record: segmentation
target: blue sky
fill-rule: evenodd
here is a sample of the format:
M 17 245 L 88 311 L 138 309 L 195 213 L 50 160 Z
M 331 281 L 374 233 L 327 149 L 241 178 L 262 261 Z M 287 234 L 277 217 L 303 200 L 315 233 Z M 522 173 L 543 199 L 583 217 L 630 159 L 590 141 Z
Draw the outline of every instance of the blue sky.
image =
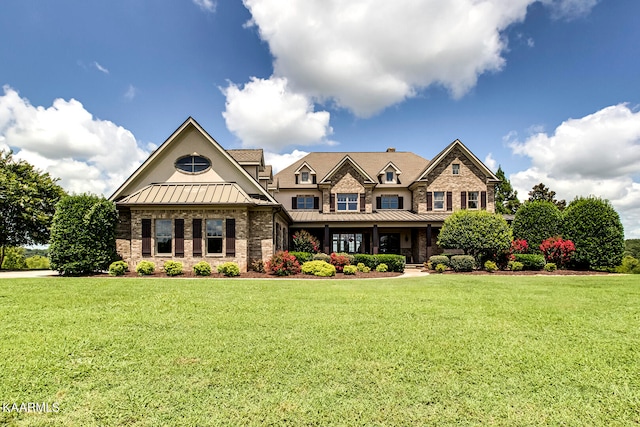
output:
M 640 74 L 637 63 L 640 56 L 640 3 L 636 0 L 433 0 L 429 1 L 347 0 L 229 0 L 43 1 L 4 0 L 0 8 L 0 148 L 12 148 L 16 155 L 61 178 L 61 184 L 70 191 L 109 194 L 189 116 L 193 116 L 224 148 L 262 147 L 269 161 L 280 168 L 309 151 L 384 151 L 388 146 L 431 158 L 457 137 L 494 171 L 500 164 L 523 199 L 536 183 L 543 182 L 565 199 L 591 194 L 609 199 L 621 215 L 627 237 L 640 238 Z

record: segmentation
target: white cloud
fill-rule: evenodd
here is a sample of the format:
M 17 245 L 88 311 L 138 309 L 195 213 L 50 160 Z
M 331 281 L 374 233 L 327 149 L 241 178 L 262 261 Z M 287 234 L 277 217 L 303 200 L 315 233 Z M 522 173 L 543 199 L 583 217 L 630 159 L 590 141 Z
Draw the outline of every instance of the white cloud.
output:
M 600 1 L 598 0 L 542 0 L 541 2 L 551 8 L 552 13 L 554 18 L 571 20 L 577 18 L 587 15 L 595 5 Z
M 109 70 L 104 67 L 96 61 L 94 61 L 93 65 L 100 71 L 105 74 L 109 74 Z
M 389 106 L 416 95 L 419 90 L 434 85 L 446 87 L 454 97 L 461 97 L 475 85 L 480 74 L 499 71 L 506 65 L 502 54 L 508 45 L 502 33 L 507 27 L 524 19 L 529 5 L 536 0 L 433 0 L 429 1 L 399 0 L 391 2 L 387 0 L 306 0 L 243 0 L 252 15 L 251 23 L 258 28 L 261 38 L 267 42 L 274 57 L 274 76 L 287 78 L 292 89 L 320 101 L 330 100 L 362 117 L 368 117 Z M 546 0 L 546 4 L 568 16 L 572 13 L 583 13 L 595 4 L 595 0 Z
M 483 163 L 492 171 L 497 171 L 497 165 L 498 167 L 496 160 L 492 157 L 492 153 L 489 153 L 485 158 L 484 162 Z
M 127 89 L 127 90 L 124 95 L 125 99 L 129 101 L 133 100 L 137 94 L 138 93 L 138 89 L 132 85 L 130 84 Z
M 298 150 L 294 150 L 293 152 L 289 153 L 280 154 L 269 152 L 264 152 L 265 159 L 265 163 L 272 165 L 274 174 L 285 168 L 293 163 L 298 160 L 310 153 Z
M 27 99 L 23 98 L 12 88 L 4 86 L 4 95 L 0 97 L 0 143 L 13 148 L 17 158 L 25 160 L 61 179 L 60 184 L 69 192 L 91 192 L 108 196 L 138 167 L 148 154 L 138 147 L 135 137 L 131 132 L 111 122 L 95 118 L 76 100 L 55 99 L 51 107 L 32 106 Z
M 223 113 L 227 128 L 241 139 L 243 146 L 250 147 L 260 147 L 273 152 L 278 152 L 288 146 L 295 145 L 309 145 L 321 143 L 328 143 L 327 137 L 332 133 L 332 129 L 329 125 L 330 114 L 325 111 L 315 112 L 313 104 L 307 97 L 298 93 L 292 93 L 289 89 L 287 80 L 283 78 L 258 79 L 254 77 L 242 89 L 231 82 L 227 88 L 221 89 L 226 97 L 226 109 Z
M 633 111 L 625 104 L 611 106 L 579 119 L 569 119 L 556 128 L 553 134 L 539 133 L 532 135 L 523 142 L 514 141 L 509 144 L 513 152 L 531 159 L 531 167 L 510 176 L 511 183 L 521 196 L 526 198 L 533 185 L 542 182 L 557 193 L 558 198 L 570 201 L 575 197 L 593 195 L 610 200 L 621 216 L 627 237 L 640 237 L 640 172 L 637 165 L 640 164 L 640 112 Z
M 193 0 L 193 3 L 200 7 L 203 11 L 212 13 L 215 12 L 217 6 L 217 2 L 213 0 Z

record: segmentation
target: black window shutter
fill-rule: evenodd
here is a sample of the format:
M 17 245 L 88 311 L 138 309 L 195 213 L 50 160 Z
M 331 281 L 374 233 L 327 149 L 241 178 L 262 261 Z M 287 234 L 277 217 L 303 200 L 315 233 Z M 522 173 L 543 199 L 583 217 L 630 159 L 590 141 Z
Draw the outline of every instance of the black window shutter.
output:
M 398 209 L 404 209 L 404 205 L 403 200 L 404 199 L 401 195 L 399 198 L 398 196 Z
M 381 197 L 376 197 L 376 209 L 381 209 Z
M 331 194 L 330 197 L 330 211 L 333 212 L 335 211 L 335 194 Z
M 184 257 L 184 219 L 175 219 L 174 224 L 175 222 L 175 257 Z
M 312 183 L 315 184 L 317 183 L 317 178 L 315 174 L 313 175 L 312 176 Z
M 467 193 L 463 191 L 462 193 L 461 191 L 461 209 L 466 209 L 467 207 Z
M 482 191 L 481 194 L 481 209 L 486 209 L 487 205 L 487 195 L 486 191 Z
M 235 231 L 235 218 L 226 218 L 226 256 L 235 256 L 235 240 L 236 236 Z
M 451 211 L 453 210 L 452 199 L 452 192 L 447 192 L 446 195 L 446 202 L 447 206 L 446 209 L 447 211 Z
M 193 247 L 193 256 L 202 256 L 202 219 L 193 219 L 192 225 Z
M 142 219 L 142 256 L 151 256 L 151 219 Z
M 292 201 L 291 206 L 292 204 L 292 209 L 297 209 L 297 198 L 296 196 L 292 196 Z
M 299 177 L 296 173 L 295 178 L 295 184 L 298 184 L 299 182 Z
M 433 209 L 433 197 L 432 192 L 427 192 L 426 194 L 427 202 L 426 200 L 427 207 L 427 211 L 432 211 Z
M 313 209 L 318 210 L 319 210 L 319 197 L 314 197 L 313 200 L 314 205 Z
M 360 194 L 360 212 L 365 212 L 366 208 L 365 203 L 366 205 L 366 198 L 365 194 Z

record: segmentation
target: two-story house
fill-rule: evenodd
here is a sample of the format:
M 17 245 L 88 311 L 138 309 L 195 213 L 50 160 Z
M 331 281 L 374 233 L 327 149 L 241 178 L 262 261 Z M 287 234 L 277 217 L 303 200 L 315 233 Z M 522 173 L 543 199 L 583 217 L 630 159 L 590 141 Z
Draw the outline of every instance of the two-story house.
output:
M 431 255 L 442 252 L 436 245 L 438 233 L 445 219 L 456 209 L 484 209 L 494 211 L 494 188 L 499 179 L 457 139 L 430 161 L 410 152 L 400 152 L 391 148 L 383 152 L 321 152 L 311 153 L 274 175 L 271 166 L 265 164 L 262 149 L 226 150 L 193 119 L 189 117 L 110 197 L 116 204 L 120 218 L 117 234 L 117 251 L 132 267 L 141 260 L 150 260 L 160 264 L 169 259 L 180 259 L 187 268 L 204 259 L 214 266 L 227 261 L 236 261 L 244 272 L 254 260 L 266 260 L 277 250 L 288 249 L 293 233 L 303 228 L 319 238 L 323 252 L 390 253 L 406 255 L 408 262 L 423 262 Z

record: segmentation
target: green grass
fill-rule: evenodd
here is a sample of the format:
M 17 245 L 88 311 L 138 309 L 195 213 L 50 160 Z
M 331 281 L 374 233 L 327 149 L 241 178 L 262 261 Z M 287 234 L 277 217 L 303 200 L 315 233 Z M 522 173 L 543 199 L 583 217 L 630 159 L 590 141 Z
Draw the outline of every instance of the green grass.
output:
M 0 425 L 129 426 L 284 425 L 509 425 L 638 425 L 640 421 L 640 276 L 533 277 L 431 275 L 425 278 L 382 280 L 225 280 L 55 278 L 0 280 L 0 403 L 59 402 L 60 412 L 46 414 L 0 413 Z

